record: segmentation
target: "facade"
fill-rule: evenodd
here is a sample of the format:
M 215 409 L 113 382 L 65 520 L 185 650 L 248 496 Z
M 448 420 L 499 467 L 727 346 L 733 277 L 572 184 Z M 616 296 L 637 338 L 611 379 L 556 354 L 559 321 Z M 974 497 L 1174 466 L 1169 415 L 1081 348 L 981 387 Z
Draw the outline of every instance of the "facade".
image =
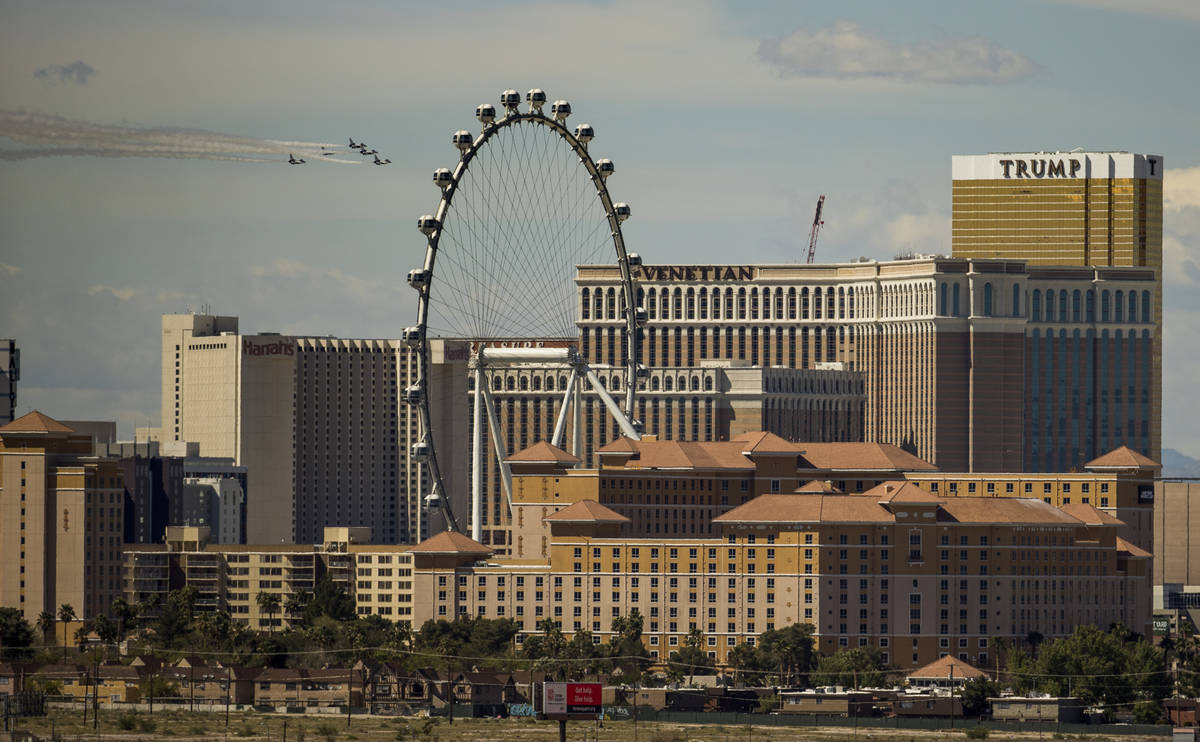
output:
M 1153 575 L 1154 609 L 1188 617 L 1194 626 L 1200 625 L 1200 541 L 1193 550 L 1193 534 L 1200 534 L 1200 507 L 1193 508 L 1191 503 L 1200 501 L 1200 482 L 1187 479 L 1170 479 L 1154 482 L 1153 519 L 1153 531 L 1155 542 Z
M 164 599 L 168 592 L 190 586 L 197 590 L 198 609 L 228 611 L 232 618 L 256 630 L 290 626 L 294 616 L 287 606 L 302 593 L 311 593 L 317 581 L 326 575 L 355 599 L 360 615 L 375 613 L 391 620 L 406 620 L 412 613 L 411 558 L 402 546 L 370 544 L 370 530 L 365 528 L 326 527 L 321 541 L 314 545 L 271 545 L 223 544 L 212 542 L 208 527 L 169 527 L 165 544 L 125 546 L 123 570 L 124 598 L 132 604 L 145 604 Z M 281 609 L 273 615 L 263 610 L 257 599 L 260 592 L 278 596 Z
M 14 339 L 0 339 L 0 426 L 16 419 L 17 387 L 20 378 L 20 354 Z
M 225 477 L 190 477 L 183 480 L 183 491 L 180 508 L 182 516 L 180 520 L 172 525 L 192 526 L 204 526 L 209 528 L 213 542 L 223 544 L 245 544 L 245 519 L 246 497 L 236 479 Z
M 1120 537 L 1121 522 L 1090 504 L 1070 503 L 1058 508 L 1040 499 L 1019 497 L 938 496 L 885 471 L 902 467 L 887 457 L 871 472 L 885 480 L 861 494 L 830 494 L 828 483 L 801 483 L 812 470 L 797 467 L 805 446 L 760 434 L 725 443 L 696 443 L 690 458 L 708 457 L 718 469 L 683 485 L 692 468 L 678 441 L 616 441 L 599 454 L 613 454 L 611 478 L 575 470 L 572 456 L 542 444 L 514 457 L 515 488 L 529 503 L 523 530 L 516 528 L 515 557 L 498 559 L 492 549 L 457 533 L 442 533 L 412 548 L 414 594 L 431 598 L 414 603 L 413 623 L 462 615 L 512 618 L 529 634 L 543 618 L 555 620 L 567 635 L 587 631 L 604 641 L 611 633 L 612 618 L 638 611 L 645 618 L 644 637 L 652 656 L 666 658 L 695 626 L 703 633 L 709 655 L 722 664 L 731 648 L 768 630 L 799 622 L 812 623 L 821 652 L 856 646 L 877 646 L 895 665 L 917 667 L 945 655 L 986 666 L 991 637 L 1021 638 L 1036 630 L 1047 637 L 1068 636 L 1077 624 L 1121 622 L 1145 632 L 1150 618 L 1149 553 Z M 846 463 L 837 462 L 835 450 L 821 452 L 850 476 L 871 480 L 861 451 L 844 451 Z M 729 494 L 728 506 L 704 501 L 709 492 Z
M 1161 459 L 1161 387 L 1162 300 L 1148 298 L 1162 296 L 1163 157 L 1120 152 L 1041 152 L 956 156 L 952 158 L 952 252 L 954 257 L 1020 260 L 1031 266 L 1125 267 L 1153 271 L 1153 287 L 1141 294 L 1123 295 L 1114 286 L 1098 285 L 1083 311 L 1099 318 L 1100 326 L 1092 338 L 1073 339 L 1074 348 L 1062 342 L 1062 333 L 1055 344 L 1043 337 L 1043 343 L 1060 346 L 1053 352 L 1075 354 L 1084 362 L 1082 379 L 1087 380 L 1089 358 L 1100 376 L 1097 382 L 1102 392 L 1107 385 L 1115 409 L 1110 411 L 1102 396 L 1098 414 L 1117 413 L 1122 405 L 1143 405 L 1149 410 L 1135 415 L 1113 414 L 1112 429 L 1117 442 L 1098 445 L 1101 450 L 1123 443 L 1157 460 Z M 1047 316 L 1046 321 L 1064 324 L 1068 298 L 1060 293 L 1057 319 Z M 1150 325 L 1151 331 L 1128 334 L 1130 324 Z M 1111 382 L 1111 375 L 1127 374 L 1134 383 Z M 1071 317 L 1080 314 L 1079 300 L 1071 295 Z M 1102 436 L 1110 427 L 1101 419 L 1097 433 Z M 1124 402 L 1119 395 L 1130 386 Z
M 238 334 L 237 317 L 190 314 L 163 316 L 163 418 L 159 436 L 166 441 L 196 441 L 204 457 L 226 457 L 245 469 L 254 486 L 247 493 L 247 541 L 254 543 L 311 543 L 320 539 L 325 524 L 340 523 L 371 527 L 381 542 L 402 543 L 418 540 L 423 528 L 420 497 L 424 490 L 421 471 L 407 454 L 418 433 L 416 409 L 399 401 L 399 392 L 415 381 L 415 355 L 399 341 Z M 444 411 L 439 406 L 437 435 L 448 441 L 464 439 L 458 431 L 469 419 L 462 405 L 466 395 L 466 350 L 458 345 L 434 341 L 433 373 L 441 383 L 457 385 L 458 392 L 445 396 Z M 457 491 L 458 468 L 447 467 L 448 489 Z
M 1122 444 L 1158 459 L 1157 355 L 1158 276 L 1153 268 L 1030 266 L 1018 260 L 919 258 L 880 263 L 873 261 L 839 265 L 641 266 L 638 276 L 638 302 L 647 312 L 639 353 L 647 367 L 695 365 L 709 359 L 737 359 L 765 365 L 810 368 L 832 362 L 866 375 L 865 439 L 897 445 L 948 471 L 1068 471 Z M 621 321 L 608 297 L 620 289 L 615 268 L 581 265 L 577 275 L 581 348 L 589 360 L 618 364 L 622 352 Z
M 752 366 L 745 360 L 706 360 L 693 367 L 650 368 L 638 394 L 636 416 L 643 421 L 647 434 L 665 439 L 697 441 L 726 441 L 751 431 L 767 430 L 791 440 L 862 441 L 865 398 L 864 374 L 838 368 L 810 369 Z M 519 452 L 552 435 L 570 372 L 563 367 L 523 365 L 488 371 L 507 453 Z M 569 423 L 563 445 L 585 463 L 595 464 L 598 449 L 622 434 L 589 382 L 585 384 L 581 400 L 581 441 L 574 441 Z M 512 522 L 493 460 L 485 456 L 485 496 L 483 541 L 503 553 L 510 551 Z M 620 391 L 621 370 L 598 365 L 596 374 L 614 394 Z M 452 506 L 460 516 L 470 513 L 468 498 L 453 499 Z M 455 452 L 465 461 L 462 445 Z M 467 399 L 467 410 L 473 409 L 473 399 Z M 485 431 L 485 445 L 491 444 Z
M 162 455 L 160 444 L 152 441 L 134 442 L 104 442 L 94 438 L 96 455 L 117 457 L 123 476 L 125 510 L 124 543 L 161 543 L 170 520 L 173 504 L 180 502 L 183 491 L 183 458 Z
M 0 427 L 0 605 L 18 608 L 31 623 L 45 610 L 56 615 L 62 604 L 72 605 L 79 619 L 86 620 L 109 610 L 112 600 L 120 594 L 121 546 L 125 520 L 122 475 L 117 459 L 93 456 L 91 436 L 77 434 L 67 426 L 36 411 Z

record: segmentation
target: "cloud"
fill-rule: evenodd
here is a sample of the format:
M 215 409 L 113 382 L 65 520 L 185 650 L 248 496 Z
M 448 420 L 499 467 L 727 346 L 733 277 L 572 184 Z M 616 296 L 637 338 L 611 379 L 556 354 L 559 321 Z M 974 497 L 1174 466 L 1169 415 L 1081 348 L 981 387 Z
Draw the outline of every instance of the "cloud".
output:
M 34 73 L 34 77 L 52 84 L 62 84 L 75 83 L 81 85 L 86 85 L 91 77 L 99 73 L 90 65 L 80 60 L 65 65 L 54 64 L 37 69 Z
M 183 159 L 231 160 L 246 162 L 278 162 L 278 157 L 293 153 L 311 158 L 312 162 L 334 162 L 346 164 L 361 164 L 356 160 L 346 160 L 323 156 L 322 152 L 335 145 L 326 143 L 287 141 L 240 136 L 196 129 L 102 124 L 56 116 L 16 111 L 0 110 L 0 135 L 17 143 L 20 148 L 0 148 L 0 160 L 16 161 L 40 157 L 63 156 L 137 157 Z
M 1095 9 L 1158 17 L 1200 21 L 1200 5 L 1191 0 L 1139 0 L 1135 3 L 1128 0 L 1057 0 L 1063 4 L 1081 6 Z
M 887 79 L 908 82 L 950 84 L 994 84 L 1015 82 L 1033 76 L 1040 68 L 1034 61 L 981 37 L 916 42 L 908 45 L 894 43 L 863 29 L 853 21 L 839 20 L 829 27 L 811 31 L 801 28 L 784 37 L 764 40 L 759 43 L 758 57 L 785 77 L 851 79 Z
M 1177 210 L 1191 207 L 1195 208 L 1200 207 L 1200 167 L 1178 169 L 1168 169 L 1164 174 L 1163 195 L 1164 209 L 1172 209 Z
M 88 296 L 96 296 L 104 294 L 109 294 L 121 301 L 128 301 L 133 298 L 136 294 L 135 290 L 130 288 L 116 288 L 100 284 L 96 284 L 88 288 L 85 292 Z

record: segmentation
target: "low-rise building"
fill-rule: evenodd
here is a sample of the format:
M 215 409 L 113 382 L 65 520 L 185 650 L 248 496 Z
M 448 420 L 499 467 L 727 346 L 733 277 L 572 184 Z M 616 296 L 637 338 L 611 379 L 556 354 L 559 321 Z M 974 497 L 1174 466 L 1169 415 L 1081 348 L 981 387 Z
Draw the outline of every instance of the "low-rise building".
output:
M 1086 705 L 1077 697 L 1035 697 L 1003 696 L 988 699 L 992 709 L 992 718 L 998 721 L 1049 721 L 1067 723 L 1084 723 Z

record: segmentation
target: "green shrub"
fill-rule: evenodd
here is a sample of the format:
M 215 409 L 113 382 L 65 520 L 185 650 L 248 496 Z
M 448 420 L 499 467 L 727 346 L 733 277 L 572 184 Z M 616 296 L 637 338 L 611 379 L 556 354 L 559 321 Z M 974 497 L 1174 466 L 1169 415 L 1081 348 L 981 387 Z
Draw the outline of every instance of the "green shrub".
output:
M 152 719 L 148 718 L 138 719 L 137 727 L 140 732 L 151 733 L 155 732 L 157 728 L 157 723 Z
M 989 731 L 987 727 L 978 726 L 973 728 L 966 730 L 966 736 L 971 739 L 985 739 L 988 737 Z
M 119 729 L 126 731 L 131 731 L 136 729 L 139 721 L 136 713 L 130 711 L 119 714 L 117 718 L 117 725 Z

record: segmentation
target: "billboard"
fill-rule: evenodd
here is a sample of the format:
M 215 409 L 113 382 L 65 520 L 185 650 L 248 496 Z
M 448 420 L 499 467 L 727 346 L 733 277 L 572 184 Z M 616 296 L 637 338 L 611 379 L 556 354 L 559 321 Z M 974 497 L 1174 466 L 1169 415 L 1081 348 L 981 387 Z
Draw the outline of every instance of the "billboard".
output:
M 574 683 L 548 682 L 543 685 L 543 712 L 547 718 L 567 717 L 579 715 L 593 718 L 601 710 L 602 696 L 602 686 L 598 683 Z

